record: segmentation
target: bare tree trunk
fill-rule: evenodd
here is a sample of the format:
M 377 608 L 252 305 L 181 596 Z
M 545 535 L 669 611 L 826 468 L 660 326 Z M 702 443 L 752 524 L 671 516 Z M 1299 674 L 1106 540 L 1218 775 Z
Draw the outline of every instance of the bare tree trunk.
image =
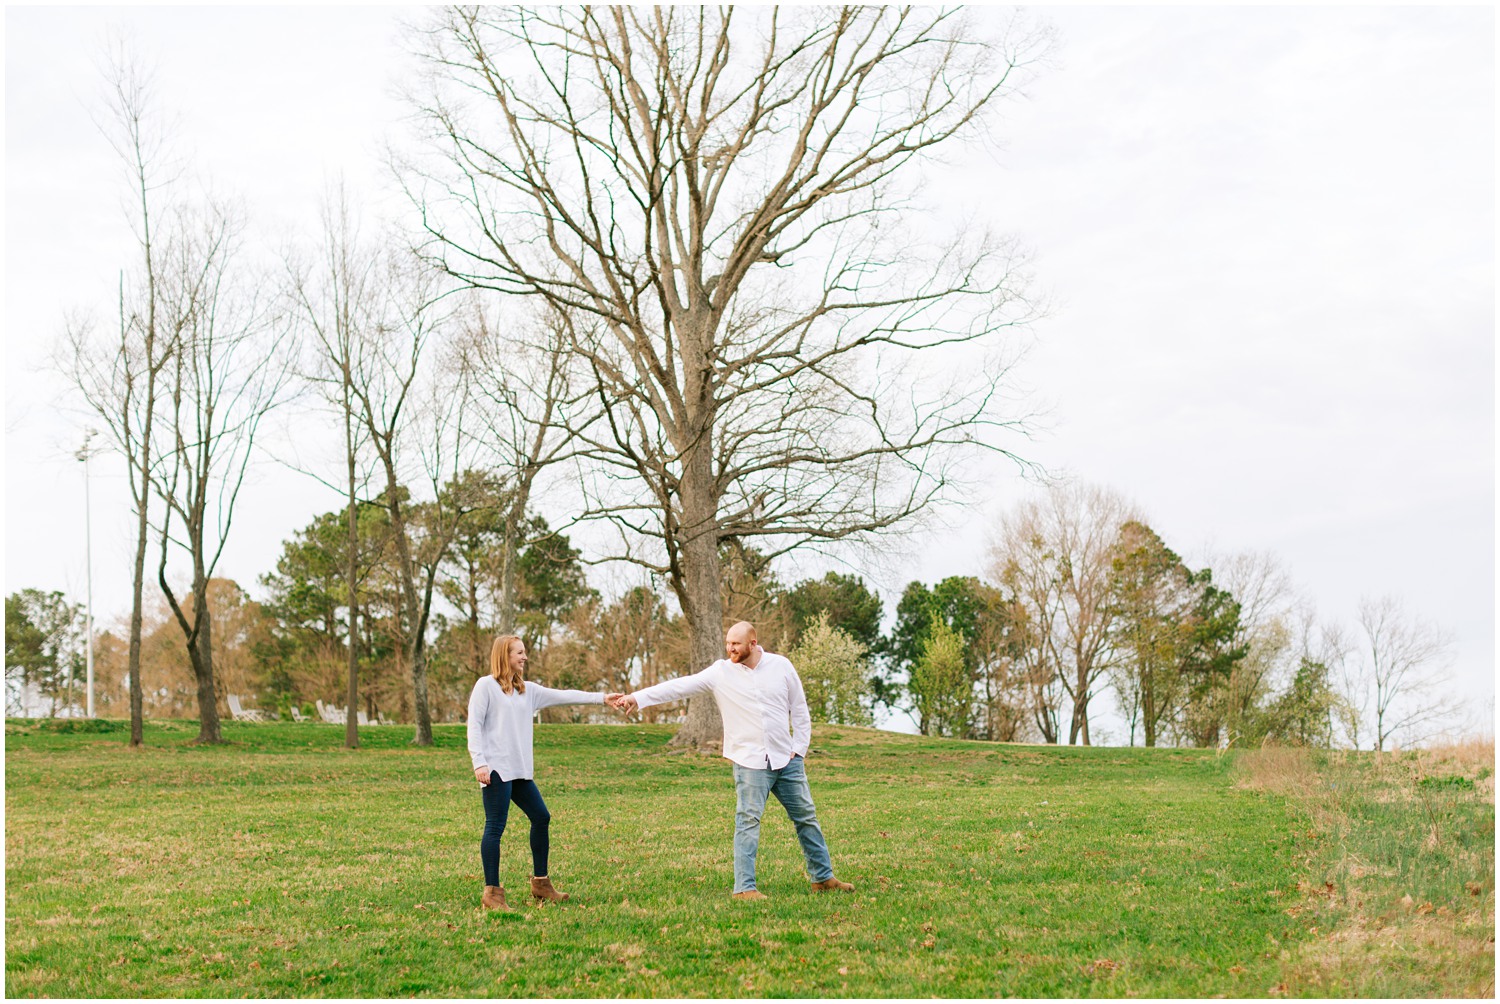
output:
M 682 524 L 676 528 L 681 574 L 680 598 L 689 626 L 692 662 L 691 671 L 698 671 L 723 657 L 723 621 L 720 544 L 717 520 L 718 502 L 713 489 L 712 438 L 708 428 L 693 436 L 684 452 L 681 490 Z M 709 754 L 722 751 L 723 723 L 717 704 L 712 697 L 704 696 L 689 701 L 685 722 L 671 740 L 672 745 L 689 747 Z
M 477 589 L 478 567 L 477 561 L 472 559 L 466 560 L 467 586 L 467 611 L 469 618 L 472 666 L 477 676 L 484 676 L 486 669 L 480 629 L 478 595 Z
M 349 370 L 346 364 L 343 369 L 344 422 L 346 439 L 348 552 L 346 566 L 346 581 L 349 618 L 347 645 L 347 675 L 345 748 L 354 749 L 359 747 L 358 717 L 354 710 L 358 700 L 358 577 L 357 573 L 358 545 L 356 454 L 352 423 L 352 403 L 350 399 Z
M 194 742 L 198 744 L 215 744 L 223 742 L 212 653 L 212 622 L 208 596 L 208 581 L 201 569 L 195 570 L 193 590 L 194 617 L 196 638 L 189 648 L 190 660 L 194 670 L 197 687 L 197 700 L 200 711 L 200 731 Z
M 386 500 L 398 556 L 398 573 L 408 634 L 406 652 L 411 674 L 415 728 L 412 744 L 422 746 L 432 745 L 432 737 L 426 674 L 426 654 L 425 635 L 427 611 L 419 599 L 415 579 L 415 562 L 411 547 L 406 514 L 399 496 L 401 489 L 388 451 L 383 457 L 387 481 Z
M 525 494 L 518 492 L 521 504 L 513 505 L 507 518 L 501 540 L 500 569 L 500 584 L 496 625 L 499 635 L 516 634 L 516 614 L 518 598 L 519 574 L 518 566 L 520 542 L 524 532 L 524 515 Z
M 1157 723 L 1159 715 L 1156 705 L 1154 691 L 1148 678 L 1142 680 L 1141 707 L 1145 746 L 1149 748 L 1157 746 Z M 1132 730 L 1135 725 L 1132 720 Z
M 705 532 L 683 543 L 684 587 L 680 597 L 689 626 L 692 663 L 692 672 L 704 668 L 723 657 L 723 633 L 718 546 L 714 534 Z M 708 754 L 722 751 L 723 723 L 716 701 L 710 695 L 689 700 L 685 722 L 670 741 L 671 745 L 689 747 Z
M 143 505 L 139 508 L 137 545 L 134 563 L 132 589 L 132 607 L 130 621 L 128 667 L 131 728 L 130 747 L 141 747 L 143 743 L 143 689 L 140 677 L 143 619 L 143 589 L 144 571 L 149 529 L 147 508 Z
M 214 676 L 211 643 L 211 620 L 208 602 L 208 579 L 201 562 L 195 559 L 192 583 L 189 597 L 192 607 L 192 619 L 190 624 L 186 611 L 171 588 L 166 575 L 171 509 L 169 504 L 167 520 L 162 529 L 162 546 L 158 572 L 158 583 L 184 636 L 186 650 L 194 677 L 201 730 L 192 743 L 202 745 L 223 743 Z M 188 534 L 191 539 L 195 532 L 189 528 Z

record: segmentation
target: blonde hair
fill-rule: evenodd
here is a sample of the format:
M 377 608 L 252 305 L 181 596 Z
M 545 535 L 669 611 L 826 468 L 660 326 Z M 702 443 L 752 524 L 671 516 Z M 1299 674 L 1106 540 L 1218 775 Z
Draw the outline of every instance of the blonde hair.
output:
M 493 643 L 490 658 L 491 674 L 506 694 L 524 693 L 525 681 L 520 668 L 513 665 L 510 659 L 511 644 L 522 641 L 519 637 L 514 635 L 498 636 Z

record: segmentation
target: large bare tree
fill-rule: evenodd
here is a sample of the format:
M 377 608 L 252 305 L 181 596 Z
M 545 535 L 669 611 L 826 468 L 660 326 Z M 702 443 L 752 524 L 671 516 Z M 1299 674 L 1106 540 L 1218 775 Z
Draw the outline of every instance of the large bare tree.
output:
M 273 313 L 265 279 L 237 258 L 242 225 L 232 211 L 208 201 L 177 212 L 176 237 L 157 266 L 158 317 L 165 316 L 177 336 L 172 358 L 161 374 L 162 438 L 160 462 L 152 485 L 164 504 L 157 579 L 183 635 L 196 683 L 201 727 L 195 743 L 221 742 L 213 657 L 209 585 L 227 542 L 242 487 L 256 449 L 256 437 L 264 417 L 281 402 L 291 374 L 291 358 L 283 349 L 287 330 L 284 320 Z M 190 594 L 179 598 L 169 575 L 173 543 L 187 556 Z
M 177 335 L 160 318 L 159 270 L 162 266 L 158 216 L 179 167 L 170 153 L 167 132 L 154 105 L 150 73 L 130 48 L 116 38 L 108 51 L 104 73 L 106 97 L 99 127 L 129 174 L 129 197 L 125 206 L 136 244 L 134 263 L 120 273 L 117 336 L 100 344 L 88 324 L 71 324 L 58 354 L 57 367 L 68 374 L 100 421 L 113 448 L 125 458 L 129 491 L 136 522 L 136 536 L 132 570 L 132 602 L 129 626 L 128 672 L 132 747 L 143 743 L 143 696 L 141 684 L 141 654 L 146 557 L 150 546 L 150 507 L 156 456 L 154 440 L 160 377 L 173 352 Z
M 618 555 L 666 577 L 691 627 L 693 663 L 705 665 L 721 652 L 720 546 L 753 538 L 768 557 L 811 543 L 858 539 L 901 525 L 949 493 L 964 446 L 994 446 L 1001 416 L 999 334 L 1028 315 L 1009 245 L 949 227 L 922 211 L 923 164 L 984 132 L 986 113 L 1018 84 L 1019 69 L 1042 54 L 1046 36 L 1022 31 L 986 40 L 963 11 L 926 8 L 458 7 L 445 9 L 418 38 L 435 84 L 423 103 L 438 156 L 407 174 L 430 239 L 425 251 L 445 272 L 475 287 L 541 298 L 569 323 L 576 369 L 594 388 L 607 420 L 587 432 L 594 463 L 585 516 L 608 520 L 619 534 Z M 717 746 L 723 730 L 712 701 L 696 701 L 674 742 Z

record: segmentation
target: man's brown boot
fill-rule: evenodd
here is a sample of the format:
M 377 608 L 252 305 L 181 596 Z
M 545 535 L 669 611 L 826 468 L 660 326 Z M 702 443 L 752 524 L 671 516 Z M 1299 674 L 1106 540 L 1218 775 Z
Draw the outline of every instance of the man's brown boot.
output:
M 852 892 L 855 888 L 853 884 L 841 881 L 834 877 L 831 877 L 821 882 L 816 882 L 812 883 L 812 890 L 818 892 L 835 891 Z
M 768 897 L 757 890 L 752 889 L 732 894 L 732 899 L 744 901 L 750 901 L 767 899 Z
M 569 894 L 558 892 L 553 886 L 549 877 L 531 877 L 530 882 L 531 896 L 538 900 L 557 902 L 569 899 Z
M 498 886 L 485 885 L 480 904 L 485 909 L 509 912 L 510 910 L 505 898 L 504 886 Z

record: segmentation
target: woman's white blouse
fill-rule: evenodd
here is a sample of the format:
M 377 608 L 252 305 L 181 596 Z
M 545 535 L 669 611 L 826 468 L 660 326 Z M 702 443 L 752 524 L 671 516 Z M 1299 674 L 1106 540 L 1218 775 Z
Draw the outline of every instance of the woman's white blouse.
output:
M 468 706 L 467 726 L 468 746 L 475 770 L 484 765 L 499 773 L 501 781 L 533 778 L 533 714 L 541 708 L 574 704 L 603 704 L 604 694 L 573 690 L 557 690 L 528 681 L 523 692 L 506 695 L 493 676 L 487 675 L 476 680 Z

